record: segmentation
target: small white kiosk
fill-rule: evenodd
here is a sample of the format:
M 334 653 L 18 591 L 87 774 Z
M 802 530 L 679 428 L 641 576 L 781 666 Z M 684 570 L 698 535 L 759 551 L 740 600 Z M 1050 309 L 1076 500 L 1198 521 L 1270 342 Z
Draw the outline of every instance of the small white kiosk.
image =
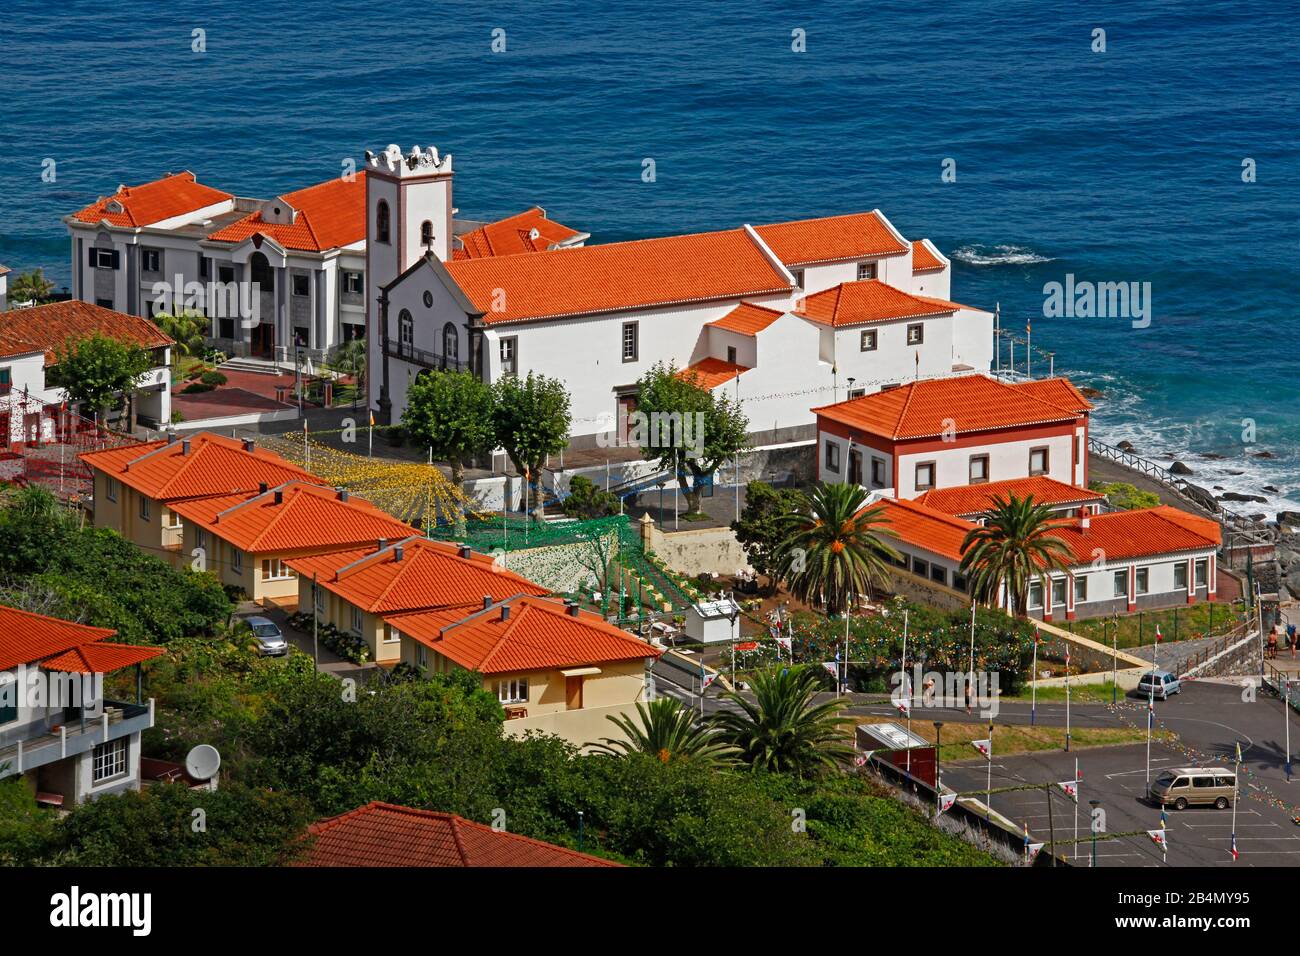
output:
M 739 640 L 740 635 L 739 624 L 740 606 L 730 597 L 719 597 L 712 600 L 704 601 L 689 608 L 685 616 L 685 632 L 689 640 L 705 643 L 719 643 Z

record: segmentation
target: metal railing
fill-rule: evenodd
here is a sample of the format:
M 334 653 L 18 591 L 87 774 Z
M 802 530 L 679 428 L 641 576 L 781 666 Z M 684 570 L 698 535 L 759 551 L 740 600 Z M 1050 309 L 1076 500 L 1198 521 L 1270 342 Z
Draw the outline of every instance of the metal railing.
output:
M 468 370 L 470 364 L 432 351 L 418 348 L 408 343 L 390 340 L 386 341 L 384 351 L 387 356 L 404 360 L 433 369 L 443 369 L 460 371 Z

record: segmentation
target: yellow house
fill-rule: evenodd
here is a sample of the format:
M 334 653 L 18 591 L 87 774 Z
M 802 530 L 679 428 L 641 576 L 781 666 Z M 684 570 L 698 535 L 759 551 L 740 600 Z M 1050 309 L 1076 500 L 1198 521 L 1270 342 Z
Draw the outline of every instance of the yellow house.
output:
M 645 699 L 647 672 L 660 652 L 644 641 L 570 602 L 522 594 L 499 602 L 487 602 L 470 616 L 450 609 L 390 615 L 384 619 L 398 633 L 402 661 L 433 673 L 459 668 L 480 672 L 484 689 L 495 694 L 507 713 L 507 731 L 519 733 L 533 728 L 557 734 L 579 745 L 616 735 L 606 716 L 631 710 L 635 703 Z
M 379 541 L 372 547 L 288 559 L 287 564 L 298 576 L 299 608 L 314 607 L 317 620 L 365 639 L 374 662 L 395 665 L 401 658 L 401 638 L 384 616 L 406 611 L 454 609 L 459 618 L 484 605 L 522 594 L 544 595 L 547 589 L 496 565 L 492 557 L 455 544 L 411 536 L 399 540 Z
M 201 431 L 183 440 L 172 434 L 168 439 L 83 453 L 79 457 L 93 472 L 93 519 L 96 526 L 115 530 L 140 548 L 183 565 L 192 561 L 194 556 L 182 551 L 185 540 L 184 522 L 175 508 L 179 503 L 217 496 L 246 495 L 296 480 L 320 485 L 320 480 L 273 453 L 257 449 L 253 441 L 243 441 Z
M 348 491 L 298 481 L 266 489 L 252 495 L 234 494 L 178 502 L 172 507 L 183 523 L 182 551 L 196 570 L 214 570 L 222 584 L 239 588 L 253 601 L 295 607 L 299 601 L 297 573 L 288 565 L 288 559 L 353 549 L 382 539 L 406 537 L 411 528 L 364 500 L 350 496 Z

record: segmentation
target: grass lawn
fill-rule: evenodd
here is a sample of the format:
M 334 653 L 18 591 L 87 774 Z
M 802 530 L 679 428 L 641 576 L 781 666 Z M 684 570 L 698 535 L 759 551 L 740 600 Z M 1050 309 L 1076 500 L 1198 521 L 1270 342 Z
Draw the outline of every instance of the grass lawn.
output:
M 995 723 L 993 734 L 993 752 L 995 757 L 1045 750 L 1064 749 L 1065 727 L 999 725 Z M 988 738 L 988 725 L 983 723 L 945 723 L 942 732 L 941 761 L 965 760 L 979 757 L 979 752 L 972 746 L 971 741 Z M 1146 741 L 1146 729 L 1121 727 L 1111 728 L 1075 728 L 1071 732 L 1071 748 L 1080 748 L 1137 743 Z M 914 720 L 911 728 L 913 733 L 933 744 L 936 733 L 931 722 Z M 860 723 L 886 722 L 903 723 L 895 718 L 863 718 Z M 1158 731 L 1152 738 L 1158 740 L 1172 739 L 1173 735 L 1167 731 Z
M 1070 699 L 1072 703 L 1110 703 L 1112 699 L 1113 682 L 1107 681 L 1100 684 L 1072 684 L 1070 690 Z M 1065 702 L 1067 692 L 1063 686 L 1039 687 L 1036 697 L 1037 701 Z M 1015 696 L 1002 695 L 1001 699 L 1006 701 L 1029 702 L 1034 699 L 1027 687 L 1022 693 Z M 1116 699 L 1124 699 L 1125 691 L 1120 688 Z
M 1163 641 L 1183 640 L 1224 633 L 1240 620 L 1240 615 L 1229 605 L 1203 602 L 1192 605 L 1155 611 L 1143 611 L 1115 619 L 1105 618 L 1061 623 L 1064 629 L 1111 647 L 1118 627 L 1118 648 L 1130 648 L 1154 643 L 1156 626 L 1160 627 Z

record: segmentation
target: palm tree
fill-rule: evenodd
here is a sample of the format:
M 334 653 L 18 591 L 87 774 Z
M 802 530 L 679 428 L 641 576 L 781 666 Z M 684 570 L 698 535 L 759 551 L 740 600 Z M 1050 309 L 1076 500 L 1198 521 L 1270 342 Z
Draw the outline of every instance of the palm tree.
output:
M 36 305 L 47 303 L 54 291 L 54 283 L 46 278 L 41 268 L 37 268 L 29 272 L 17 275 L 10 280 L 8 286 L 8 299 L 14 305 L 30 303 Z
M 820 483 L 808 494 L 797 495 L 796 511 L 782 519 L 784 535 L 776 550 L 775 561 L 777 576 L 786 582 L 795 596 L 809 603 L 824 599 L 828 615 L 835 615 L 852 606 L 859 597 L 871 595 L 873 585 L 888 581 L 887 561 L 898 561 L 900 556 L 879 536 L 890 533 L 882 527 L 887 521 L 880 507 L 865 507 L 868 491 L 856 485 Z
M 178 364 L 179 355 L 193 356 L 202 353 L 206 343 L 205 336 L 208 326 L 208 320 L 202 313 L 190 310 L 185 310 L 175 314 L 160 312 L 155 315 L 153 320 L 165 334 L 174 340 L 175 344 L 172 350 L 172 360 L 174 365 Z
M 649 754 L 664 762 L 681 759 L 690 759 L 710 765 L 719 765 L 731 762 L 731 748 L 719 740 L 712 729 L 697 722 L 695 714 L 676 700 L 664 697 L 647 704 L 636 703 L 638 722 L 623 714 L 606 716 L 625 734 L 626 739 L 604 738 L 602 742 L 590 744 L 594 751 L 610 755 Z
M 753 700 L 733 691 L 722 696 L 740 709 L 720 711 L 712 715 L 711 722 L 721 740 L 736 749 L 739 760 L 755 769 L 791 773 L 801 778 L 815 775 L 851 761 L 854 750 L 844 742 L 844 720 L 840 714 L 848 701 L 833 699 L 821 704 L 813 703 L 821 682 L 817 671 L 808 665 L 770 669 L 756 673 L 751 680 Z
M 973 595 L 991 606 L 999 601 L 1000 587 L 1006 585 L 1009 602 L 1016 616 L 1027 616 L 1029 583 L 1037 579 L 1047 588 L 1050 571 L 1068 568 L 1072 554 L 1066 542 L 1052 534 L 1058 523 L 1049 507 L 1035 503 L 1032 495 L 1021 499 L 1012 494 L 1006 499 L 996 495 L 983 525 L 969 531 L 962 542 L 960 570 L 970 583 Z
M 353 377 L 355 386 L 353 404 L 356 405 L 356 396 L 363 390 L 366 371 L 366 345 L 364 340 L 356 339 L 337 345 L 331 350 L 328 363 L 336 373 Z

